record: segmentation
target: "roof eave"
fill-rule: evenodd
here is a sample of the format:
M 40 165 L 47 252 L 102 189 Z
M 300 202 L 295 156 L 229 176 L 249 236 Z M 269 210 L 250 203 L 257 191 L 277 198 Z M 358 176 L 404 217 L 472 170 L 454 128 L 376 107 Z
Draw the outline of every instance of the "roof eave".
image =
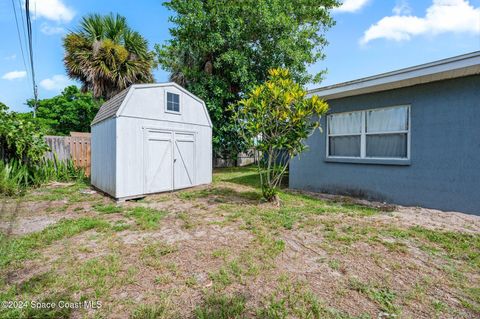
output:
M 467 76 L 471 75 L 480 74 L 480 51 L 472 53 L 417 66 L 374 76 L 334 85 L 316 89 L 310 90 L 308 95 L 317 95 L 325 99 L 334 99 L 389 90 L 437 81 Z

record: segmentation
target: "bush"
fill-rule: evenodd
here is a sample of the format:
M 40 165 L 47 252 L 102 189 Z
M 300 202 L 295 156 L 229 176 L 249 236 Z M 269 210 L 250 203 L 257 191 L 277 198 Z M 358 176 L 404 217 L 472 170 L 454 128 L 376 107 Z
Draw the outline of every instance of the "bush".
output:
M 28 187 L 37 187 L 49 182 L 52 181 L 66 182 L 71 181 L 77 181 L 85 178 L 85 174 L 84 169 L 76 168 L 71 160 L 67 161 L 61 161 L 46 159 L 44 159 L 34 164 L 25 163 L 15 160 L 7 161 L 9 162 L 0 161 L 0 193 L 10 196 L 20 194 L 25 191 Z
M 37 119 L 32 118 L 30 114 L 24 114 L 13 112 L 8 112 L 8 107 L 4 104 L 0 102 L 0 194 L 10 195 L 9 196 L 22 193 L 28 187 L 37 187 L 50 181 L 69 181 L 81 179 L 85 176 L 83 169 L 77 169 L 71 160 L 59 162 L 56 158 L 52 160 L 44 158 L 46 152 L 49 148 L 45 141 L 43 136 L 44 128 Z
M 45 143 L 43 134 L 44 129 L 37 120 L 32 118 L 30 114 L 21 114 L 14 112 L 9 112 L 6 104 L 0 103 L 0 156 L 5 160 L 15 160 L 24 163 L 35 163 L 41 161 L 45 153 L 48 149 L 48 145 Z

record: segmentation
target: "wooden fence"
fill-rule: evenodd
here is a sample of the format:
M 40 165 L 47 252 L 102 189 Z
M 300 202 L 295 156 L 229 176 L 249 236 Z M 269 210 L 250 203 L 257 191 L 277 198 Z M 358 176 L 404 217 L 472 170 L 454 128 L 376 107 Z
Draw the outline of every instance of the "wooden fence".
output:
M 53 159 L 55 153 L 58 160 L 67 160 L 72 159 L 75 166 L 84 168 L 87 176 L 90 176 L 91 166 L 91 133 L 70 132 L 70 136 L 45 136 L 46 143 L 50 146 L 51 151 L 44 155 L 48 158 Z

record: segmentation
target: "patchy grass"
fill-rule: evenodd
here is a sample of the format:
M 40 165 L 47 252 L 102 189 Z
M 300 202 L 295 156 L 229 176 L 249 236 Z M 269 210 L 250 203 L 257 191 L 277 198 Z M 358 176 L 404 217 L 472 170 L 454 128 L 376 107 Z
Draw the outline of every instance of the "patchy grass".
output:
M 399 307 L 394 304 L 397 294 L 387 287 L 379 287 L 362 282 L 356 278 L 350 278 L 349 283 L 349 288 L 364 294 L 373 301 L 377 302 L 381 310 L 390 316 L 394 315 L 398 315 L 399 311 Z
M 86 217 L 74 220 L 63 220 L 54 225 L 48 227 L 40 232 L 32 233 L 28 235 L 20 237 L 7 238 L 2 234 L 0 232 L 0 249 L 2 253 L 0 256 L 0 269 L 15 261 L 19 261 L 27 259 L 33 259 L 36 255 L 36 249 L 49 245 L 55 241 L 65 238 L 71 237 L 82 232 L 93 229 L 104 230 L 110 228 L 110 224 L 103 220 L 95 218 L 90 218 Z
M 230 296 L 226 295 L 219 295 L 211 294 L 213 295 L 206 295 L 203 305 L 199 306 L 195 309 L 195 314 L 196 318 L 201 319 L 229 319 L 244 318 L 245 316 L 246 304 L 246 297 L 239 295 Z
M 192 219 L 190 215 L 186 212 L 181 212 L 177 214 L 177 216 L 178 218 L 183 221 L 183 228 L 189 230 L 187 229 L 191 229 L 195 227 L 195 224 Z
M 477 318 L 480 314 L 480 278 L 480 234 L 473 232 L 464 232 L 433 228 L 427 225 L 407 226 L 397 222 L 395 211 L 385 214 L 381 209 L 346 198 L 320 199 L 315 196 L 283 189 L 279 193 L 281 204 L 279 208 L 262 200 L 255 167 L 215 170 L 212 185 L 146 197 L 142 200 L 127 202 L 118 206 L 100 195 L 82 191 L 89 188 L 84 182 L 39 188 L 25 195 L 25 201 L 15 206 L 15 199 L 6 199 L 5 209 L 13 208 L 0 221 L 7 221 L 13 218 L 30 222 L 29 217 L 65 214 L 65 218 L 39 231 L 15 236 L 0 232 L 0 300 L 46 300 L 50 298 L 76 302 L 85 300 L 102 301 L 102 308 L 93 310 L 75 309 L 63 312 L 42 312 L 32 309 L 0 309 L 0 318 L 103 318 L 128 316 L 135 318 L 361 318 L 397 317 L 401 318 L 432 317 Z
M 142 305 L 136 309 L 135 310 L 131 316 L 132 319 L 154 319 L 169 318 L 165 315 L 167 315 L 167 311 L 164 306 L 160 305 L 153 305 L 145 306 L 147 305 Z
M 123 212 L 123 208 L 120 206 L 119 206 L 112 204 L 104 204 L 106 205 L 98 204 L 100 205 L 96 205 L 93 207 L 95 211 L 96 211 L 103 214 L 110 214 L 121 213 Z
M 73 309 L 68 307 L 59 307 L 60 303 L 71 303 L 72 301 L 70 296 L 61 294 L 54 294 L 56 295 L 49 296 L 43 299 L 30 301 L 21 307 L 7 309 L 3 306 L 0 310 L 1 317 L 5 319 L 31 318 L 52 319 L 66 319 L 70 318 L 73 311 Z
M 145 230 L 150 230 L 158 228 L 161 220 L 167 213 L 167 212 L 154 209 L 148 207 L 138 206 L 131 209 L 127 212 L 127 216 L 134 218 L 139 228 Z

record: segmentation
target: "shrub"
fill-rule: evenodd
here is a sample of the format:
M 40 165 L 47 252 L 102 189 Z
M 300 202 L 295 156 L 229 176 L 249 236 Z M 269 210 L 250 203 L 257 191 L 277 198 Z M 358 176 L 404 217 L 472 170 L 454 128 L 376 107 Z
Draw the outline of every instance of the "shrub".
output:
M 37 120 L 33 119 L 29 114 L 21 114 L 14 112 L 9 112 L 6 104 L 0 103 L 0 153 L 4 160 L 16 160 L 25 163 L 35 163 L 42 160 L 45 153 L 48 149 L 48 145 L 45 143 L 43 135 L 44 129 Z
M 52 160 L 43 158 L 49 147 L 45 142 L 43 134 L 44 129 L 38 120 L 32 118 L 30 114 L 22 114 L 14 112 L 8 112 L 8 107 L 4 104 L 0 102 L 0 193 L 11 196 L 20 193 L 30 186 L 36 187 L 51 181 L 70 181 L 84 178 L 84 171 L 75 167 L 72 161 L 58 161 L 56 158 Z
M 48 182 L 53 181 L 65 182 L 70 181 L 75 181 L 83 179 L 85 176 L 84 170 L 74 166 L 73 161 L 59 161 L 47 159 L 44 159 L 34 164 L 25 163 L 15 160 L 7 161 L 9 162 L 0 161 L 0 193 L 10 196 L 22 193 L 27 187 L 37 187 Z

